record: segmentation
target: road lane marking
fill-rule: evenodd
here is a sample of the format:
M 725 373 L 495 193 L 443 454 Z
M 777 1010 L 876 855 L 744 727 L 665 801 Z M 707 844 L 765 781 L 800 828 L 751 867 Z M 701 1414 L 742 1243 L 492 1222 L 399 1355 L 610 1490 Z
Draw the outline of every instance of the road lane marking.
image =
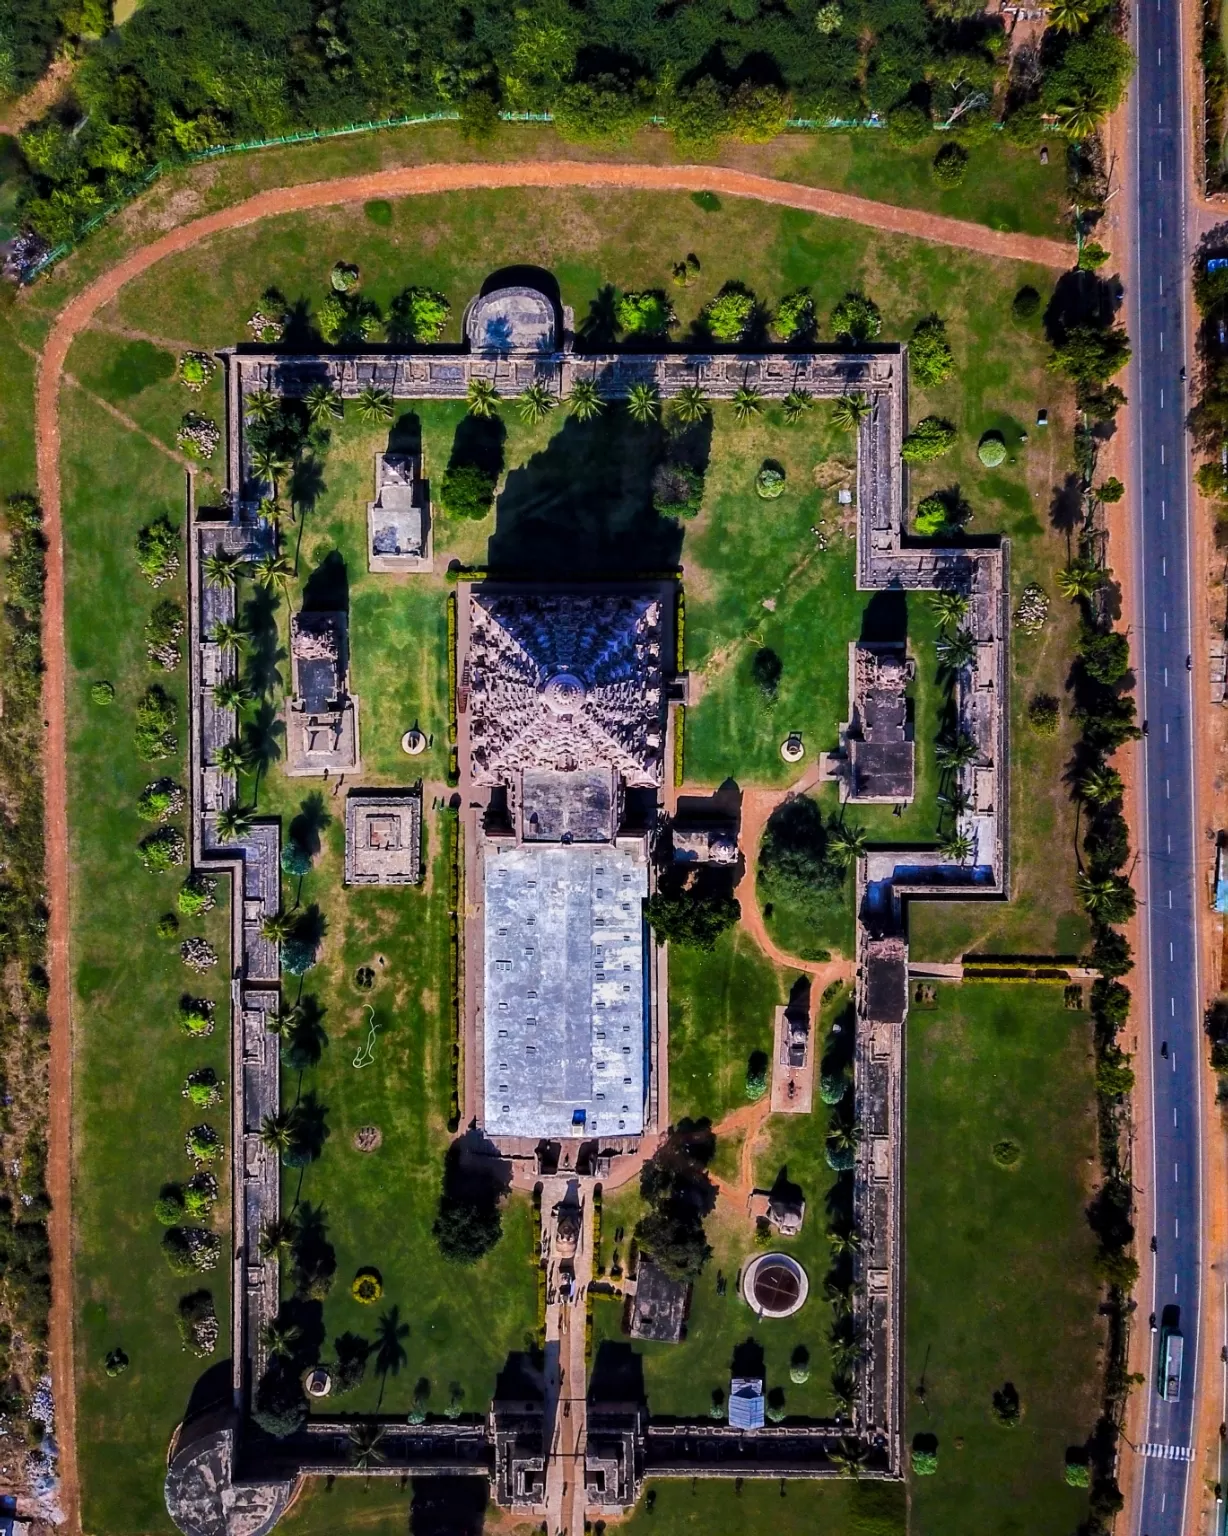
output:
M 1164 390 L 1165 389 L 1161 388 L 1160 393 L 1160 404 L 1161 408 L 1163 410 L 1165 402 Z
M 1160 459 L 1161 465 L 1165 465 L 1165 447 L 1162 443 L 1160 446 Z
M 1170 953 L 1170 964 L 1174 959 L 1174 946 L 1171 940 L 1169 945 Z M 1174 1112 L 1175 1115 L 1175 1109 Z

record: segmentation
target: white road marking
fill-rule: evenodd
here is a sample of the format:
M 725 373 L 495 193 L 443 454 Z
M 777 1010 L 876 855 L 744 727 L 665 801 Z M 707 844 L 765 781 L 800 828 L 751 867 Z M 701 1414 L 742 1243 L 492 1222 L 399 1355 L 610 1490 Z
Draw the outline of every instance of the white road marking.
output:
M 1174 1161 L 1174 1182 L 1175 1184 L 1179 1182 L 1179 1165 Z
M 1165 739 L 1166 745 L 1169 741 L 1169 726 L 1166 722 L 1165 727 Z
M 1166 576 L 1166 556 L 1162 556 L 1162 574 Z
M 1166 461 L 1165 458 L 1165 447 L 1162 443 L 1160 449 L 1160 454 L 1161 464 L 1164 465 Z
M 1165 389 L 1161 388 L 1160 393 L 1160 405 L 1163 410 L 1165 402 L 1164 394 L 1164 390 Z
M 1171 940 L 1169 945 L 1170 953 L 1170 963 L 1174 962 L 1174 946 Z M 1174 1113 L 1175 1115 L 1175 1108 Z

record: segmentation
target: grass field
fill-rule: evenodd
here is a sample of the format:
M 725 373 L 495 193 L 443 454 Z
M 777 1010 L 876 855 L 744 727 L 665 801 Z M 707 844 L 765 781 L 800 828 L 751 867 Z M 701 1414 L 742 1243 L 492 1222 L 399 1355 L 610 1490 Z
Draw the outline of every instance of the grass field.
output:
M 1086 1015 L 1065 1010 L 1058 986 L 973 984 L 940 988 L 935 1010 L 913 1010 L 907 1025 L 907 1372 L 909 1432 L 938 1435 L 939 1473 L 912 1482 L 910 1527 L 921 1536 L 947 1536 L 956 1531 L 1028 1532 L 1073 1530 L 1086 1513 L 1086 1494 L 1066 1487 L 1063 1474 L 1066 1447 L 1083 1443 L 1097 1415 L 1098 1287 L 1091 1270 L 1095 1241 L 1084 1214 L 1094 1181 L 1095 1103 L 1090 1025 Z M 1017 1428 L 1002 1428 L 991 1415 L 992 1393 L 1013 1381 L 1024 1409 Z M 999 1167 L 992 1150 L 1003 1140 L 1015 1141 L 1021 1156 L 1012 1168 Z
M 142 831 L 131 806 L 150 773 L 130 754 L 131 702 L 148 675 L 140 627 L 153 600 L 129 553 L 136 530 L 158 512 L 182 509 L 182 468 L 88 397 L 104 400 L 165 446 L 191 400 L 170 375 L 178 349 L 233 344 L 267 284 L 318 302 L 334 260 L 356 260 L 381 304 L 411 281 L 441 286 L 452 299 L 454 337 L 463 305 L 491 270 L 512 259 L 549 265 L 581 321 L 604 283 L 656 287 L 689 249 L 701 258 L 701 280 L 673 293 L 684 330 L 724 280 L 737 275 L 768 300 L 809 283 L 822 320 L 845 290 L 861 285 L 883 306 L 885 338 L 903 336 L 931 309 L 947 317 L 961 376 L 928 397 L 914 390 L 911 410 L 948 413 L 962 427 L 959 449 L 930 484 L 959 483 L 977 510 L 976 532 L 1000 526 L 1012 535 L 1015 588 L 1035 576 L 1049 584 L 1065 550 L 1047 525 L 1048 494 L 1063 472 L 1069 405 L 1043 370 L 1043 339 L 1008 318 L 1015 287 L 1044 275 L 801 215 L 728 203 L 707 215 L 686 198 L 536 193 L 408 200 L 378 227 L 357 207 L 240 230 L 173 261 L 129 288 L 102 321 L 72 352 L 65 424 L 76 975 L 78 1046 L 76 1189 L 81 1460 L 88 1527 L 100 1532 L 165 1529 L 159 1481 L 166 1443 L 200 1368 L 178 1349 L 173 1304 L 183 1289 L 159 1259 L 151 1203 L 162 1177 L 181 1175 L 187 1111 L 177 1089 L 190 1068 L 225 1056 L 220 1033 L 200 1057 L 169 1017 L 187 974 L 151 925 L 173 899 L 174 879 L 143 875 L 131 851 Z M 363 1262 L 384 1268 L 387 1302 L 412 1320 L 405 1361 L 385 1385 L 385 1404 L 399 1409 L 424 1374 L 439 1405 L 456 1379 L 477 1408 L 503 1352 L 519 1345 L 535 1308 L 527 1206 L 511 1205 L 486 1278 L 504 1300 L 476 1350 L 443 1301 L 456 1289 L 427 1236 L 446 1137 L 445 1027 L 439 1008 L 446 941 L 438 888 L 439 819 L 427 816 L 433 884 L 390 911 L 377 896 L 343 901 L 336 884 L 340 830 L 334 820 L 303 894 L 329 921 L 320 965 L 307 982 L 324 1007 L 329 1046 L 304 1085 L 328 1105 L 329 1138 L 301 1193 L 326 1207 L 339 1275 L 321 1322 L 326 1339 L 368 1320 L 347 1297 L 352 1270 Z M 779 645 L 786 669 L 775 717 L 786 711 L 818 751 L 844 716 L 844 647 L 860 626 L 864 604 L 841 589 L 851 548 L 835 530 L 824 552 L 808 528 L 837 516 L 835 491 L 815 482 L 814 470 L 847 453 L 818 410 L 794 436 L 768 418 L 744 431 L 717 415 L 707 508 L 680 542 L 688 592 L 688 664 L 704 674 L 705 697 L 692 713 L 689 772 L 779 784 L 781 769 L 746 670 L 755 643 Z M 423 771 L 437 781 L 444 765 L 443 579 L 368 578 L 360 532 L 378 435 L 347 422 L 335 435 L 298 552 L 304 578 L 344 561 L 365 759 L 373 779 L 403 775 L 396 740 L 415 719 L 435 738 Z M 508 559 L 571 502 L 585 510 L 583 569 L 646 550 L 633 472 L 594 505 L 593 443 L 621 430 L 610 416 L 593 435 L 556 418 L 532 432 L 505 410 L 507 482 L 493 522 L 437 525 L 437 559 Z M 1058 781 L 1065 745 L 1017 735 L 1014 818 L 1016 901 L 1003 907 L 913 912 L 918 954 L 991 943 L 1014 949 L 1066 948 L 1074 894 L 1054 878 L 1053 847 L 1070 838 L 1070 810 Z M 675 1113 L 722 1115 L 742 1100 L 746 1055 L 765 1046 L 787 982 L 740 937 L 698 964 L 672 957 L 672 993 L 691 1007 L 674 1040 Z M 0 322 L 0 349 L 15 385 L 0 405 L 0 490 L 28 486 L 33 466 L 27 425 L 14 401 L 29 400 L 30 362 L 14 341 L 37 345 L 43 309 L 66 290 L 70 269 Z M 1056 609 L 1044 636 L 1016 645 L 1017 706 L 1040 685 L 1061 694 L 1071 621 Z M 975 460 L 975 440 L 989 425 L 1031 423 L 1037 403 L 1049 405 L 1054 427 L 1016 444 L 1015 461 L 992 475 Z M 386 958 L 371 1005 L 389 1012 L 372 1070 L 350 1066 L 367 1019 L 352 973 L 376 953 Z M 755 465 L 773 448 L 790 468 L 789 489 L 770 516 L 737 517 Z M 727 1368 L 739 1321 L 731 1299 L 711 1297 L 712 1362 L 693 1384 L 704 1395 Z M 416 414 L 429 476 L 442 472 L 457 424 L 457 409 L 434 405 Z M 261 784 L 261 806 L 297 816 L 304 796 L 271 773 Z M 375 1162 L 352 1150 L 350 1136 L 363 1123 L 379 1123 L 386 1140 Z M 88 683 L 102 674 L 121 695 L 104 720 L 87 701 Z M 101 1375 L 101 1353 L 122 1342 L 134 1367 L 116 1382 Z M 815 610 L 838 613 L 830 646 L 814 621 Z M 380 1384 L 370 1375 L 352 1406 L 372 1407 Z M 909 609 L 909 630 L 920 652 L 927 615 Z M 917 717 L 925 719 L 931 674 L 920 668 Z M 776 1161 L 806 1166 L 801 1148 L 772 1147 Z M 324 175 L 335 145 L 300 163 Z M 373 1172 L 380 1157 L 398 1173 L 387 1185 Z M 264 174 L 272 161 L 250 160 L 241 174 Z M 86 253 L 98 262 L 117 228 Z

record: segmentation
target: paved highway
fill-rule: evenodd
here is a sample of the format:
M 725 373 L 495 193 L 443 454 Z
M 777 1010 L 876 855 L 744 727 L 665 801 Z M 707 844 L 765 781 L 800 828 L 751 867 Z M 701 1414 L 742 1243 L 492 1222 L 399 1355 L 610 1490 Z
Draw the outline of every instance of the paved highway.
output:
M 1193 678 L 1186 665 L 1191 651 L 1191 540 L 1185 417 L 1185 311 L 1188 279 L 1185 250 L 1184 107 L 1178 0 L 1139 0 L 1135 19 L 1138 72 L 1131 100 L 1131 162 L 1127 170 L 1134 243 L 1127 319 L 1134 349 L 1129 411 L 1135 450 L 1135 544 L 1138 608 L 1135 618 L 1140 714 L 1148 723 L 1144 760 L 1140 867 L 1136 870 L 1146 954 L 1137 978 L 1147 976 L 1151 1027 L 1140 1032 L 1140 1050 L 1151 1048 L 1153 1167 L 1136 1166 L 1134 1182 L 1151 1188 L 1156 1248 L 1152 1297 L 1140 1296 L 1140 1314 L 1152 1311 L 1159 1326 L 1176 1325 L 1184 1336 L 1184 1373 L 1177 1402 L 1158 1395 L 1163 1331 L 1152 1336 L 1138 1517 L 1137 1536 L 1179 1536 L 1186 1530 L 1196 1409 L 1201 1279 L 1201 1075 L 1203 1059 L 1195 900 L 1195 806 Z

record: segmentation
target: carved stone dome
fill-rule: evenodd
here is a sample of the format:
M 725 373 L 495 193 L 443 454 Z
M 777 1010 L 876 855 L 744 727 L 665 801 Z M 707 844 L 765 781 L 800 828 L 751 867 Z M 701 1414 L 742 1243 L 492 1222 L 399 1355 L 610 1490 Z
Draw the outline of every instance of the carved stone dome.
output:
M 569 715 L 575 713 L 583 704 L 587 694 L 587 687 L 583 680 L 571 670 L 560 670 L 548 678 L 542 686 L 541 692 L 544 705 L 555 715 Z

